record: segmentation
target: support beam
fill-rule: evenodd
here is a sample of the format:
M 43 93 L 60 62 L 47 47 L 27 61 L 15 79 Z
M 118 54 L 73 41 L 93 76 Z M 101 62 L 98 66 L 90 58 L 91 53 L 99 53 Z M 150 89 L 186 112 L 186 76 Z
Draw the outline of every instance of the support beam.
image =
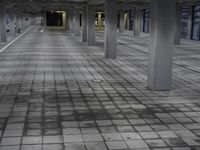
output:
M 98 20 L 97 23 L 98 21 L 97 27 L 100 29 L 102 26 L 102 13 L 100 12 L 98 12 L 97 16 L 98 14 Z
M 69 11 L 67 17 L 68 15 L 68 22 L 67 20 L 68 24 L 68 31 L 71 33 L 75 32 L 74 31 L 74 16 L 73 11 Z
M 14 8 L 8 8 L 9 22 L 9 33 L 11 37 L 15 37 L 16 35 L 16 30 L 15 27 L 16 29 L 16 25 L 15 22 L 16 24 L 15 17 L 15 12 Z
M 87 28 L 88 32 L 88 45 L 90 46 L 95 44 L 95 7 L 92 5 L 88 5 L 88 13 L 87 11 L 88 15 L 88 21 L 87 26 L 88 24 L 88 30 Z
M 21 30 L 24 31 L 25 31 L 26 27 L 25 22 L 25 14 L 23 10 L 21 13 L 21 24 L 22 22 L 21 26 Z
M 119 31 L 120 33 L 124 33 L 125 27 L 125 15 L 124 11 L 120 11 L 120 24 Z
M 34 14 L 30 14 L 31 16 L 31 25 L 35 25 L 35 15 Z
M 82 42 L 87 42 L 87 32 L 88 34 L 87 29 L 87 6 L 82 6 Z
M 144 19 L 144 11 L 145 10 L 141 9 L 141 13 L 140 22 L 140 32 L 143 32 L 144 21 L 143 17 Z
M 141 28 L 140 30 L 141 26 L 141 20 L 142 14 L 141 16 L 142 12 L 141 9 L 135 9 L 134 17 L 134 21 L 133 26 L 134 36 L 140 36 L 140 34 Z
M 187 39 L 190 40 L 192 35 L 192 21 L 193 15 L 192 16 L 193 8 L 191 5 L 189 8 L 189 13 L 188 26 L 188 32 Z
M 43 17 L 44 23 L 43 21 L 44 30 L 46 30 L 47 26 L 47 18 L 46 14 L 47 16 L 46 11 L 45 12 L 44 10 L 43 15 L 44 19 Z
M 176 6 L 176 15 L 174 23 L 175 21 L 175 42 L 174 40 L 175 45 L 180 45 L 181 41 L 181 14 L 182 8 L 178 3 Z
M 105 35 L 105 41 L 104 45 L 105 57 L 108 58 L 116 58 L 117 46 L 117 1 L 109 0 L 105 0 L 105 14 L 106 18 Z
M 128 10 L 127 17 L 127 30 L 130 30 L 130 19 L 129 15 L 130 15 Z
M 1 32 L 0 37 L 1 35 L 1 39 L 0 43 L 3 42 L 7 42 L 7 38 L 6 25 L 6 8 L 2 6 L 0 8 L 0 28 Z
M 1 39 L 1 35 L 0 37 L 0 46 L 2 41 Z M 0 36 L 1 34 L 1 25 L 0 27 Z
M 153 90 L 170 90 L 171 86 L 172 76 L 172 55 L 174 43 L 175 29 L 174 21 L 175 13 L 175 1 L 173 0 L 151 0 L 151 10 L 150 31 L 150 46 L 149 57 L 148 78 L 148 88 L 152 89 Z
M 79 8 L 75 8 L 74 11 L 74 32 L 75 36 L 80 36 L 80 13 Z
M 21 30 L 22 26 L 22 14 L 20 10 L 16 10 L 16 31 L 17 33 L 21 33 L 22 29 Z

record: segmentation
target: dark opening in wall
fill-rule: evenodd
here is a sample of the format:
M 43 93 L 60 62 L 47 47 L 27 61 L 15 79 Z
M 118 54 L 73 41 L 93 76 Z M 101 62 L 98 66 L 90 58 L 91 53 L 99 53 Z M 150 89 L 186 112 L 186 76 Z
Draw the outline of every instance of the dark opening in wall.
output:
M 200 40 L 200 6 L 195 6 L 193 7 L 193 11 L 192 26 L 192 39 L 195 40 Z
M 144 9 L 143 12 L 143 32 L 148 33 L 149 33 L 150 19 L 150 9 Z
M 181 30 L 181 37 L 185 39 L 189 38 L 188 37 L 188 33 L 189 35 L 188 31 L 189 25 L 188 26 L 189 20 L 189 7 L 183 7 L 181 11 L 181 25 L 182 23 Z
M 63 22 L 62 13 L 56 12 L 50 11 L 52 12 L 47 12 L 46 14 L 46 18 L 47 26 L 63 26 Z

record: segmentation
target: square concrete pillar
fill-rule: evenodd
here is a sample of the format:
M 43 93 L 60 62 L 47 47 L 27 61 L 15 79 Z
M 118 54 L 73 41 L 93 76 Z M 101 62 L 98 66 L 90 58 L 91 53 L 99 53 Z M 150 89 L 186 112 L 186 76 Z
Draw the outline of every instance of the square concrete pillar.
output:
M 127 30 L 130 30 L 130 19 L 129 15 L 130 15 L 128 10 L 127 17 Z
M 74 16 L 73 11 L 68 11 L 67 17 L 68 15 L 67 23 L 67 27 L 69 32 L 72 33 L 74 32 Z
M 106 24 L 105 29 L 105 41 L 104 45 L 105 57 L 108 58 L 116 58 L 117 46 L 117 1 L 113 0 L 105 0 L 105 20 Z
M 25 16 L 24 11 L 21 11 L 21 30 L 24 31 L 25 31 L 26 27 L 25 22 Z
M 22 29 L 22 14 L 20 10 L 16 10 L 15 13 L 16 11 L 16 31 L 17 33 L 21 33 Z
M 188 26 L 188 32 L 187 39 L 190 40 L 192 35 L 192 20 L 193 16 L 192 11 L 193 13 L 193 7 L 191 6 L 189 6 L 189 13 Z
M 1 34 L 1 25 L 0 27 L 0 36 Z M 0 45 L 2 41 L 1 40 L 1 35 L 0 38 Z
M 141 26 L 142 13 L 141 9 L 135 9 L 134 16 L 134 21 L 133 26 L 134 36 L 140 36 Z
M 75 8 L 74 11 L 74 32 L 75 36 L 80 36 L 80 13 L 79 8 Z
M 172 78 L 172 55 L 174 43 L 175 29 L 174 19 L 175 15 L 175 1 L 173 0 L 151 0 L 151 5 L 150 12 L 151 10 L 150 27 L 150 47 L 149 56 L 148 77 L 148 88 L 149 88 L 153 90 L 170 90 L 171 86 Z
M 23 18 L 22 24 L 23 26 L 23 31 L 25 31 L 26 30 L 28 26 L 26 18 L 27 18 L 27 14 L 23 11 L 22 13 L 24 14 L 22 14 Z M 43 13 L 44 21 L 44 26 L 46 29 L 46 12 Z
M 143 32 L 144 21 L 143 17 L 144 19 L 144 14 L 143 9 L 141 9 L 141 13 L 140 26 L 140 32 Z
M 0 37 L 0 45 L 2 43 L 1 36 Z M 1 25 L 0 27 L 0 36 L 1 34 Z
M 175 21 L 175 41 L 173 42 L 177 45 L 180 45 L 181 41 L 181 16 L 182 8 L 178 3 L 176 6 L 176 15 L 174 23 Z
M 35 25 L 35 14 L 31 14 L 31 25 Z
M 13 8 L 8 8 L 7 11 L 9 18 L 9 26 L 10 30 L 9 34 L 11 37 L 15 37 L 16 35 L 16 26 L 15 13 L 15 9 Z
M 88 13 L 88 19 L 87 17 L 88 21 L 87 24 L 88 28 L 87 26 L 88 30 L 87 28 L 88 32 L 88 45 L 91 46 L 89 45 L 94 45 L 95 43 L 95 7 L 92 5 L 88 5 L 88 10 L 87 15 Z
M 87 33 L 88 35 L 87 28 L 87 6 L 82 6 L 82 42 L 87 42 Z
M 120 11 L 120 23 L 119 32 L 122 33 L 124 32 L 125 28 L 125 12 L 124 11 Z
M 47 12 L 45 11 L 43 12 L 43 16 L 44 24 L 43 24 L 45 31 L 47 27 L 47 15 L 46 17 L 47 13 L 46 15 Z
M 6 23 L 6 8 L 2 6 L 0 6 L 0 28 L 1 32 L 0 37 L 1 35 L 1 42 L 7 42 L 7 38 Z

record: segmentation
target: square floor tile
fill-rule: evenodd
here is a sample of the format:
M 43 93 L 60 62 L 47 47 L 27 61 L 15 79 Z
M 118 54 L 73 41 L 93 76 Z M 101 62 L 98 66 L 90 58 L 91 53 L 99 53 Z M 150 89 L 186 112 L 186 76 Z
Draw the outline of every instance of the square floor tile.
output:
M 86 150 L 85 147 L 84 143 L 68 143 L 70 144 L 65 143 L 65 150 Z
M 49 144 L 47 145 L 43 145 L 43 146 L 42 150 L 64 150 L 64 145 L 62 144 Z
M 129 141 L 125 141 L 129 148 L 132 149 L 132 148 L 137 149 L 141 149 L 148 148 L 148 145 L 142 140 L 133 140 Z
M 24 136 L 22 140 L 22 144 L 41 144 L 42 142 L 42 137 L 40 136 Z
M 42 145 L 22 145 L 21 148 L 21 150 L 42 150 Z
M 0 145 L 19 145 L 21 141 L 21 137 L 6 137 L 1 139 L 1 144 Z
M 125 142 L 121 141 L 109 141 L 111 142 L 106 142 L 107 146 L 108 146 L 109 150 L 118 150 L 127 149 L 128 148 Z
M 64 135 L 63 138 L 64 138 L 64 142 L 70 143 L 69 142 L 71 143 L 82 142 L 83 142 L 83 139 L 81 135 Z
M 61 136 L 43 136 L 43 142 L 44 144 L 51 143 L 63 143 L 63 137 Z

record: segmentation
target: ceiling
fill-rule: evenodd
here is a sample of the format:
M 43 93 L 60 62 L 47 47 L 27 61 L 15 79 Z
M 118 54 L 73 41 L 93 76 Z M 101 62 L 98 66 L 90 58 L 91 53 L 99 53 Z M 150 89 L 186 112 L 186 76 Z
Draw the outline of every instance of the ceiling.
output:
M 0 0 L 0 5 L 9 6 L 11 6 L 17 8 L 24 9 L 28 11 L 32 11 L 32 12 L 44 10 L 66 10 L 71 9 L 74 7 L 80 7 L 83 5 L 92 4 L 90 5 L 95 5 L 98 7 L 103 7 L 104 1 L 106 0 Z M 149 7 L 149 4 L 151 0 L 118 0 L 119 5 L 119 9 L 131 9 L 137 7 Z M 183 5 L 191 5 L 200 4 L 200 0 L 177 0 L 177 3 L 181 3 Z

